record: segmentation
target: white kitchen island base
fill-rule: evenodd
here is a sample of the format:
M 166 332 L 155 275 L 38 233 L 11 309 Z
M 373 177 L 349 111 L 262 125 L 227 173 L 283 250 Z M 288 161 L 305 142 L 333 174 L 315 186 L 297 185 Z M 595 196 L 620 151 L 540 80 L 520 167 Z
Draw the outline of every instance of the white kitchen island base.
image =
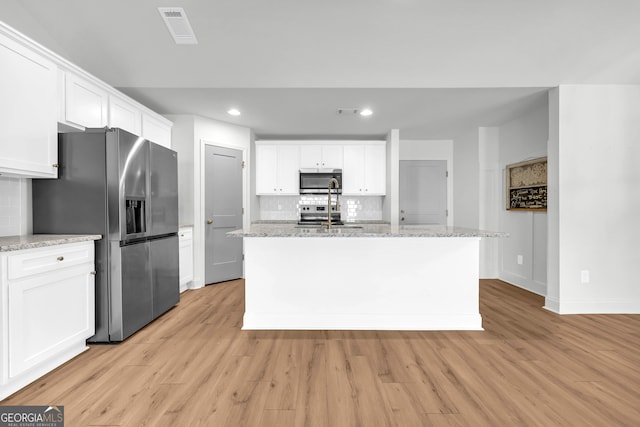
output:
M 245 273 L 245 311 L 243 329 L 330 330 L 482 330 L 482 320 L 479 310 L 479 236 L 445 237 L 402 237 L 397 235 L 380 237 L 365 232 L 347 232 L 349 237 L 341 237 L 340 230 L 319 236 L 312 231 L 306 237 L 298 234 L 291 237 L 270 237 L 258 233 L 255 238 L 249 233 L 244 233 Z

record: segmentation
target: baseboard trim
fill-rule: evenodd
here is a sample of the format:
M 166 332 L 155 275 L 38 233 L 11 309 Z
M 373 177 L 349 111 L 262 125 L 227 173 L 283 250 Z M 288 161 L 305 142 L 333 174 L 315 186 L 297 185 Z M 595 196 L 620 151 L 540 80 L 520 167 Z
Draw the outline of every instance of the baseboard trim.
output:
M 512 285 L 523 289 L 541 296 L 546 297 L 546 284 L 536 281 L 527 278 L 516 274 L 505 271 L 502 271 L 497 278 Z
M 308 315 L 300 314 L 262 313 L 244 313 L 242 330 L 479 330 L 483 330 L 481 314 L 435 314 L 431 315 L 419 314 L 368 315 L 364 314 L 314 314 Z

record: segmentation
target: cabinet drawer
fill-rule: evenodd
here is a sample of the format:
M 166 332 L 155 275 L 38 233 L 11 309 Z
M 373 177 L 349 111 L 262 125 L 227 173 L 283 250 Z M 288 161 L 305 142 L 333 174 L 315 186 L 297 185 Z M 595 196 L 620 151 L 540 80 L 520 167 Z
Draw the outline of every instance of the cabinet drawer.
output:
M 94 246 L 93 242 L 80 244 L 62 245 L 53 246 L 49 248 L 40 248 L 21 252 L 20 254 L 12 255 L 7 256 L 7 275 L 9 280 L 25 277 L 32 275 L 49 272 L 89 262 L 93 263 L 94 258 L 93 253 Z

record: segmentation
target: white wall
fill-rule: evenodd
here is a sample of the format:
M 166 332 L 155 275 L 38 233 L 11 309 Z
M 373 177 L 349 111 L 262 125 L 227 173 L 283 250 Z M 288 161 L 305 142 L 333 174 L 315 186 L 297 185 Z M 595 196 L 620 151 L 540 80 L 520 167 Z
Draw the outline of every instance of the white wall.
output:
M 511 211 L 506 210 L 505 178 L 504 173 L 506 165 L 547 155 L 547 142 L 549 138 L 549 114 L 548 101 L 513 120 L 500 126 L 499 165 L 502 175 L 498 184 L 501 196 L 499 209 L 497 209 L 499 229 L 509 233 L 510 237 L 499 240 L 501 265 L 498 278 L 541 295 L 547 295 L 547 212 Z M 520 266 L 517 262 L 518 255 L 522 256 L 523 262 Z
M 481 240 L 480 278 L 498 278 L 538 293 L 545 294 L 546 264 L 546 216 L 540 213 L 520 212 L 516 215 L 506 211 L 504 169 L 507 164 L 545 155 L 548 136 L 548 108 L 546 102 L 541 104 L 512 121 L 497 127 L 480 127 L 457 137 L 453 143 L 453 155 L 455 170 L 453 175 L 454 213 L 454 226 L 510 232 L 511 237 Z M 517 254 L 522 254 L 526 260 L 523 266 L 516 265 Z
M 386 195 L 383 202 L 382 217 L 383 221 L 388 222 L 393 225 L 398 225 L 399 221 L 399 157 L 400 135 L 398 129 L 391 129 L 387 136 L 386 150 L 387 174 L 387 178 Z
M 559 94 L 559 88 L 555 88 L 549 92 L 549 137 L 547 149 L 548 162 L 547 175 L 548 183 L 547 188 L 548 198 L 547 221 L 547 289 L 545 303 L 545 307 L 557 312 L 559 311 L 559 271 L 560 266 L 559 253 L 559 152 L 560 125 Z
M 453 145 L 453 162 L 456 173 L 452 174 L 453 184 L 453 203 L 454 209 L 453 222 L 455 226 L 472 228 L 476 229 L 479 228 L 479 186 L 478 182 L 479 172 L 479 140 L 478 129 L 461 135 L 454 140 Z
M 194 116 L 178 115 L 168 115 L 165 116 L 175 123 L 172 129 L 172 149 L 178 152 L 178 180 L 179 202 L 179 225 L 193 225 L 194 221 L 194 166 L 195 156 L 194 133 Z
M 32 231 L 31 186 L 31 179 L 26 179 L 10 178 L 0 177 L 0 236 L 10 236 L 30 234 Z
M 243 188 L 244 196 L 243 203 L 245 210 L 243 221 L 245 227 L 249 225 L 251 216 L 251 147 L 252 135 L 249 128 L 196 116 L 184 115 L 169 115 L 165 117 L 174 122 L 172 133 L 172 143 L 179 157 L 187 157 L 182 164 L 183 170 L 179 170 L 179 179 L 180 191 L 185 191 L 185 196 L 182 200 L 189 205 L 181 209 L 183 216 L 179 218 L 182 224 L 193 224 L 194 230 L 194 279 L 191 286 L 197 288 L 204 286 L 204 273 L 205 269 L 204 258 L 205 243 L 204 236 L 204 162 L 203 156 L 205 145 L 214 145 L 241 150 L 246 166 L 243 173 Z M 184 190 L 183 184 L 191 187 Z M 188 204 L 191 198 L 193 203 Z
M 447 162 L 447 169 L 450 178 L 447 181 L 447 207 L 449 215 L 447 219 L 447 225 L 453 226 L 454 207 L 453 180 L 454 173 L 453 154 L 453 140 L 400 140 L 399 145 L 399 160 L 443 160 Z
M 557 252 L 558 263 L 549 265 L 549 290 L 546 300 L 546 307 L 560 313 L 640 313 L 640 251 L 637 246 L 640 241 L 640 168 L 638 164 L 640 151 L 640 86 L 590 85 L 575 86 L 563 85 L 552 93 L 551 109 L 558 112 L 557 123 L 552 123 L 549 144 L 549 164 L 558 167 L 557 176 L 550 176 L 550 203 L 557 204 L 557 210 L 549 216 L 549 254 Z M 589 271 L 590 283 L 581 283 L 581 271 Z
M 478 168 L 479 172 L 478 181 L 478 228 L 491 231 L 500 230 L 499 217 L 501 202 L 501 191 L 503 187 L 501 183 L 501 170 L 499 161 L 500 129 L 496 127 L 479 127 L 478 132 Z M 480 278 L 496 278 L 499 274 L 499 244 L 502 239 L 492 238 L 483 238 L 480 243 Z

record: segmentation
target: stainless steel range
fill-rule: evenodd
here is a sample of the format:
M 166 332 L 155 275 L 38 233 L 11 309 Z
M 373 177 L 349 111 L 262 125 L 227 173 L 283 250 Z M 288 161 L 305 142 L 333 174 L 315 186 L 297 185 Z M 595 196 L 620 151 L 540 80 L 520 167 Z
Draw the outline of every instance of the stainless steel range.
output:
M 324 223 L 328 222 L 328 208 L 327 204 L 321 204 L 308 205 L 302 205 L 300 208 L 300 217 L 298 223 L 300 225 L 321 225 Z M 331 204 L 331 216 L 332 224 L 337 225 L 343 225 L 340 212 L 337 208 L 336 204 Z

